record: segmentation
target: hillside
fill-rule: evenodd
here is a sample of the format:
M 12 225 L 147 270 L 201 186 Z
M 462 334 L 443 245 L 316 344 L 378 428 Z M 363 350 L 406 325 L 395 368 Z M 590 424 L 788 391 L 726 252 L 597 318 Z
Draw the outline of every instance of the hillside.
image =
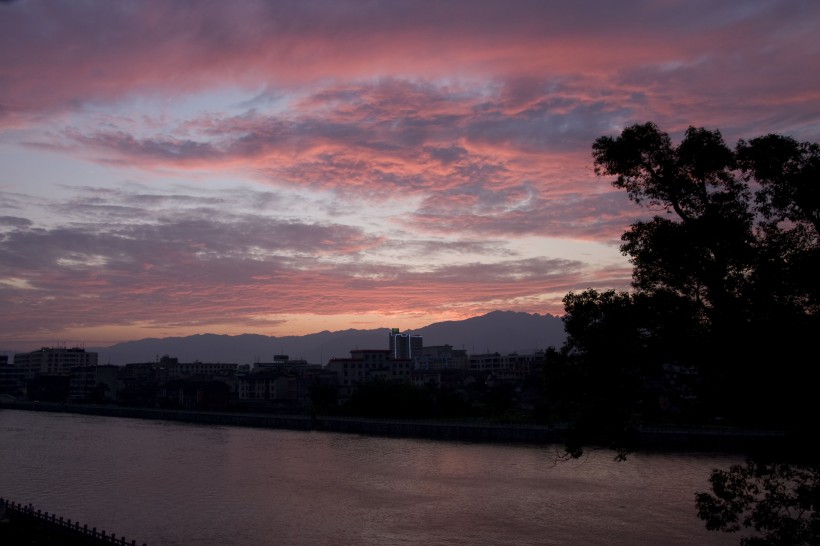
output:
M 252 363 L 258 361 L 271 361 L 274 354 L 286 354 L 293 358 L 303 358 L 312 363 L 326 363 L 331 357 L 348 357 L 350 349 L 382 349 L 388 346 L 387 328 L 367 330 L 326 331 L 302 336 L 288 336 L 280 337 L 251 334 L 235 335 L 202 334 L 184 337 L 151 338 L 121 343 L 107 347 L 87 348 L 99 353 L 100 363 L 122 364 L 153 361 L 165 354 L 187 361 Z M 485 315 L 464 320 L 435 323 L 411 332 L 424 336 L 424 346 L 449 344 L 458 349 L 463 349 L 471 354 L 489 352 L 509 353 L 513 352 L 528 353 L 551 346 L 560 346 L 565 338 L 561 319 L 554 316 L 505 311 L 495 311 Z

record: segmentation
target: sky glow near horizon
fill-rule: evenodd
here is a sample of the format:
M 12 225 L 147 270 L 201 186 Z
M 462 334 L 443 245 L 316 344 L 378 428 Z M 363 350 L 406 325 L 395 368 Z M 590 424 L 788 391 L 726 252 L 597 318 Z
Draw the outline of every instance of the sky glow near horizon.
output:
M 620 236 L 630 223 L 646 215 L 592 170 L 591 145 L 596 137 L 616 134 L 629 124 L 653 121 L 677 140 L 689 125 L 720 129 L 728 143 L 772 132 L 820 142 L 820 3 L 812 1 L 485 1 L 236 1 L 55 2 L 20 0 L 0 4 L 0 348 L 21 350 L 59 343 L 99 346 L 134 339 L 203 333 L 293 335 L 350 328 L 415 328 L 443 320 L 459 320 L 498 309 L 561 314 L 563 294 L 591 287 L 627 289 L 632 268 L 618 250 Z

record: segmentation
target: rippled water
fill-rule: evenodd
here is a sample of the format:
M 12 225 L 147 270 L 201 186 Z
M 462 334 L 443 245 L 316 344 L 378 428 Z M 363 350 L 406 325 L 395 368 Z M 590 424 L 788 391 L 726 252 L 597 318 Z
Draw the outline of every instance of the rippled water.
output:
M 556 462 L 554 448 L 379 438 L 342 434 L 195 425 L 92 416 L 0 410 L 0 495 L 153 546 L 167 545 L 288 544 L 395 544 L 684 545 L 737 545 L 738 537 L 705 531 L 694 510 L 694 492 L 705 489 L 710 469 L 730 465 L 737 458 L 696 454 L 638 454 L 623 463 L 613 462 L 609 453 L 595 453 L 579 461 Z

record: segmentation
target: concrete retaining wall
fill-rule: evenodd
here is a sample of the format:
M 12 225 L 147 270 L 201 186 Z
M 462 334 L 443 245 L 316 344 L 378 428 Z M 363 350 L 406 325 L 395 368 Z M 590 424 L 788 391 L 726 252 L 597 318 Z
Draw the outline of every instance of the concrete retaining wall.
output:
M 312 430 L 382 436 L 423 438 L 447 440 L 487 442 L 516 442 L 540 444 L 561 443 L 564 428 L 532 425 L 397 420 L 290 415 L 281 415 L 143 408 L 97 405 L 78 405 L 35 402 L 6 402 L 0 407 L 33 411 L 62 412 L 219 425 L 271 428 L 308 431 Z M 779 432 L 700 428 L 643 427 L 633 432 L 637 445 L 683 449 L 744 450 L 775 445 L 784 440 L 784 434 Z

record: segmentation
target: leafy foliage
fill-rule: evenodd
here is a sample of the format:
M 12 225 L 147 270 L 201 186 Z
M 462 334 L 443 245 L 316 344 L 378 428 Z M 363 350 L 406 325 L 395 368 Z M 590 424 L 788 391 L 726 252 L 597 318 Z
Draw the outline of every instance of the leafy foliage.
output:
M 695 310 L 685 299 L 667 292 L 660 292 L 651 297 L 644 294 L 589 289 L 580 293 L 569 293 L 564 298 L 567 341 L 560 351 L 553 350 L 548 353 L 546 372 L 547 397 L 550 402 L 553 419 L 570 424 L 567 436 L 567 450 L 577 455 L 583 454 L 584 446 L 599 445 L 612 448 L 623 454 L 632 450 L 634 424 L 649 420 L 695 419 L 690 414 L 696 409 L 690 399 L 690 386 L 681 383 L 669 384 L 666 380 L 668 367 L 695 359 L 696 340 L 701 334 L 697 320 L 692 319 Z
M 706 522 L 707 529 L 728 532 L 737 532 L 743 529 L 754 529 L 756 533 L 743 536 L 740 541 L 741 546 L 791 546 L 820 544 L 820 466 L 812 465 L 773 463 L 763 463 L 750 460 L 744 465 L 734 465 L 727 471 L 715 470 L 710 477 L 712 493 L 697 493 L 696 498 L 699 517 Z
M 633 263 L 633 293 L 587 291 L 565 297 L 567 344 L 550 355 L 549 379 L 566 394 L 562 408 L 576 412 L 567 452 L 577 456 L 590 439 L 611 437 L 620 446 L 635 410 L 648 414 L 647 394 L 669 395 L 658 387 L 666 368 L 694 369 L 701 380 L 694 396 L 697 408 L 688 415 L 696 421 L 721 416 L 736 424 L 778 426 L 788 430 L 792 448 L 775 459 L 755 460 L 711 474 L 711 493 L 697 493 L 698 513 L 709 529 L 729 532 L 750 531 L 741 541 L 744 546 L 820 544 L 820 458 L 811 437 L 820 413 L 806 356 L 815 353 L 814 340 L 820 324 L 820 145 L 771 134 L 727 147 L 719 131 L 689 127 L 678 146 L 652 123 L 627 127 L 618 137 L 601 137 L 592 145 L 596 174 L 615 177 L 611 184 L 626 191 L 631 201 L 655 215 L 650 219 L 635 222 L 623 235 L 621 250 Z
M 651 219 L 635 222 L 623 235 L 621 249 L 633 262 L 633 302 L 642 302 L 635 310 L 637 316 L 671 303 L 679 312 L 659 318 L 683 326 L 688 335 L 662 341 L 684 343 L 676 354 L 649 354 L 648 358 L 663 358 L 668 363 L 696 366 L 709 389 L 699 393 L 713 415 L 727 417 L 738 424 L 772 425 L 794 423 L 801 428 L 804 423 L 794 417 L 817 415 L 804 386 L 804 355 L 809 353 L 808 341 L 820 325 L 818 282 L 820 271 L 820 147 L 774 134 L 739 143 L 734 151 L 726 145 L 719 131 L 689 128 L 678 146 L 652 123 L 628 127 L 617 137 L 601 137 L 592 145 L 596 174 L 616 177 L 611 184 L 625 190 L 634 203 L 657 213 Z M 775 377 L 768 372 L 774 362 L 780 367 Z M 779 342 L 753 343 L 767 339 Z

